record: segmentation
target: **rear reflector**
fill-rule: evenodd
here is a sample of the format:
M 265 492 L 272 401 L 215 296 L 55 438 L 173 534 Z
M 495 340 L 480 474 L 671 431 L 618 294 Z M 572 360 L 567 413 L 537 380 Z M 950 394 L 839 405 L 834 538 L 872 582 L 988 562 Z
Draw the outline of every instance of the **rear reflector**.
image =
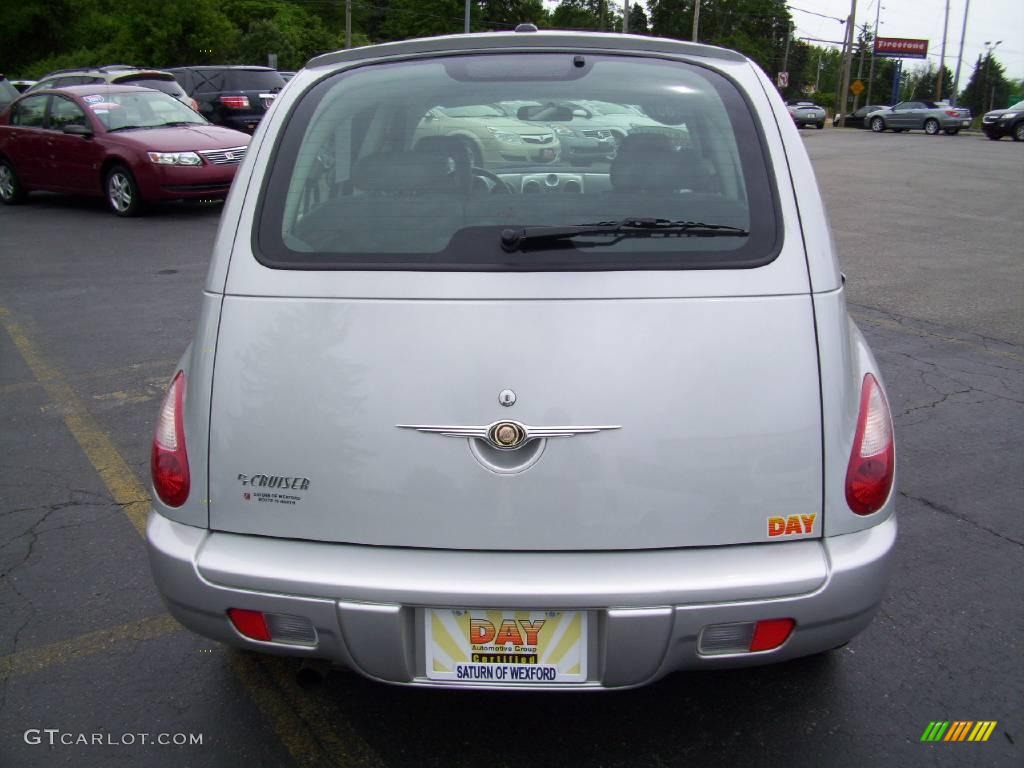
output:
M 227 610 L 229 618 L 237 630 L 243 635 L 252 639 L 263 641 L 271 641 L 271 636 L 262 612 L 235 608 Z
M 282 614 L 266 613 L 246 609 L 232 608 L 227 611 L 230 621 L 242 635 L 251 639 L 295 645 L 313 646 L 317 645 L 317 634 L 311 620 L 306 617 Z
M 782 645 L 788 638 L 796 622 L 789 618 L 750 622 L 710 625 L 703 628 L 698 643 L 698 651 L 702 655 L 738 654 L 772 650 Z
M 771 650 L 780 646 L 787 640 L 796 622 L 790 618 L 761 621 L 757 622 L 749 647 L 750 652 Z
M 893 484 L 895 460 L 893 427 L 890 412 L 881 388 L 874 376 L 869 373 L 863 378 L 859 415 L 846 478 L 845 492 L 849 508 L 857 514 L 866 515 L 878 511 L 889 497 Z

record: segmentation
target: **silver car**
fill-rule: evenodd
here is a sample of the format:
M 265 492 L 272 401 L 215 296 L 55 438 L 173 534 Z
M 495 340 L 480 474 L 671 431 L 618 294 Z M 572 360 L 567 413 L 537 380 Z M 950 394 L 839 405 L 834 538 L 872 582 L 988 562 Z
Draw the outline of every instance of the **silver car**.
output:
M 258 128 L 223 211 L 193 342 L 184 355 L 159 413 L 151 453 L 154 506 L 146 532 L 154 579 L 172 615 L 201 635 L 250 650 L 323 660 L 393 684 L 473 688 L 616 689 L 646 684 L 679 669 L 718 669 L 782 661 L 840 647 L 868 626 L 885 593 L 896 538 L 893 425 L 878 365 L 847 313 L 842 277 L 813 171 L 800 137 L 772 83 L 752 61 L 728 50 L 655 38 L 592 34 L 517 32 L 406 41 L 319 56 L 297 74 Z M 627 136 L 607 169 L 588 173 L 559 163 L 510 169 L 474 166 L 459 141 L 413 139 L 427 109 L 501 101 L 553 102 L 576 99 L 634 104 L 664 127 L 687 126 L 687 147 L 654 132 Z
M 971 116 L 969 110 L 929 101 L 910 101 L 898 103 L 892 107 L 886 107 L 868 114 L 864 120 L 873 132 L 880 133 L 890 129 L 897 133 L 912 130 L 921 130 L 930 135 L 936 135 L 943 131 L 949 135 L 954 135 L 962 129 L 971 127 Z

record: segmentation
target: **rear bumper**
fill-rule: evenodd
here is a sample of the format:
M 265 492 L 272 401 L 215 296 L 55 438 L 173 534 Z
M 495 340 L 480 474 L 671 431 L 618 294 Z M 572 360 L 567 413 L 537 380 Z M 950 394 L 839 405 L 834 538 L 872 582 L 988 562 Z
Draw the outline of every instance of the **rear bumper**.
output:
M 171 614 L 185 626 L 207 637 L 260 652 L 327 659 L 384 682 L 445 687 L 465 685 L 426 680 L 421 607 L 459 607 L 587 610 L 590 629 L 590 680 L 579 684 L 548 684 L 550 688 L 617 688 L 645 684 L 676 670 L 725 668 L 775 662 L 824 651 L 846 642 L 869 624 L 882 598 L 888 579 L 896 533 L 894 516 L 862 532 L 818 540 L 699 549 L 616 552 L 490 552 L 401 549 L 319 543 L 220 533 L 178 524 L 153 512 L 146 531 L 153 576 Z M 797 627 L 781 648 L 759 653 L 706 656 L 698 652 L 699 633 L 706 625 L 793 617 Z M 236 633 L 225 614 L 232 607 L 308 617 L 317 631 L 317 644 L 312 648 L 249 640 Z

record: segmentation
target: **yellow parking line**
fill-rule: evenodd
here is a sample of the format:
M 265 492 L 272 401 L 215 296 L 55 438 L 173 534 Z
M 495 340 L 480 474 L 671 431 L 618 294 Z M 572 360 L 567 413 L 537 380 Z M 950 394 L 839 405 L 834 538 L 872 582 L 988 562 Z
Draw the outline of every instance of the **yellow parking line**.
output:
M 158 372 L 170 376 L 177 361 L 176 359 L 167 358 L 147 361 L 75 375 L 67 377 L 69 383 L 114 378 L 142 371 Z M 0 397 L 32 390 L 42 386 L 37 379 L 9 383 L 0 386 Z
M 355 733 L 333 706 L 314 702 L 300 689 L 282 662 L 258 662 L 255 657 L 239 654 L 231 666 L 298 766 L 366 766 L 374 768 L 385 765 L 368 744 Z M 57 368 L 48 363 L 19 324 L 11 319 L 9 311 L 0 305 L 0 320 L 35 377 L 64 415 L 66 425 L 116 501 L 140 535 L 144 536 L 149 504 L 148 495 L 100 425 L 88 411 Z M 11 674 L 42 669 L 54 664 L 102 652 L 118 641 L 135 638 L 148 639 L 178 629 L 179 625 L 169 616 L 159 616 L 0 658 L 0 680 Z M 273 673 L 260 673 L 260 663 L 266 663 Z
M 0 306 L 0 320 L 26 363 L 49 397 L 64 415 L 65 423 L 79 445 L 104 482 L 112 498 L 122 509 L 140 535 L 144 535 L 149 505 L 149 496 L 96 420 L 88 411 L 58 370 L 46 361 L 18 323 L 10 319 L 8 311 Z
M 236 653 L 232 665 L 251 696 L 264 711 L 273 713 L 273 723 L 279 737 L 300 764 L 313 766 L 322 765 L 368 768 L 384 768 L 385 764 L 378 754 L 351 727 L 331 703 L 313 700 L 316 693 L 299 688 L 292 664 L 282 658 Z M 314 745 L 318 748 L 314 753 L 309 750 Z
M 135 642 L 157 638 L 184 629 L 167 613 L 110 628 L 94 631 L 66 640 L 0 657 L 0 680 L 16 675 L 41 671 L 51 666 L 68 662 L 108 651 L 116 644 L 124 642 Z

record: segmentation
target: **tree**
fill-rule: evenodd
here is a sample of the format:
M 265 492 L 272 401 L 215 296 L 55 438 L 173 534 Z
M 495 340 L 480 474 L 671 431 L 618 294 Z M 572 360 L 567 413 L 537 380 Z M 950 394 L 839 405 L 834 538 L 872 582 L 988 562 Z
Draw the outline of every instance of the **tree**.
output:
M 931 100 L 935 99 L 935 88 L 938 72 L 938 68 L 929 61 L 925 66 L 914 71 L 908 78 L 908 92 L 905 99 L 914 101 Z M 943 75 L 942 98 L 948 98 L 953 76 L 948 67 L 943 67 Z
M 480 0 L 477 4 L 479 8 L 480 23 L 492 28 L 514 29 L 519 23 L 533 23 L 540 27 L 547 25 L 548 13 L 544 7 L 542 0 Z
M 561 29 L 599 29 L 601 22 L 601 12 L 603 5 L 599 0 L 562 0 L 551 14 L 551 23 L 554 28 Z
M 974 115 L 983 114 L 991 109 L 1009 106 L 1011 92 L 1015 90 L 1012 83 L 1005 78 L 1005 68 L 990 53 L 984 57 L 979 56 L 968 84 L 962 92 L 958 101 L 958 105 L 969 107 Z
M 792 20 L 784 0 L 714 0 L 702 0 L 699 22 L 699 41 L 737 50 L 751 58 L 772 76 L 780 70 Z M 691 39 L 695 0 L 650 0 L 649 7 L 653 35 L 686 40 Z
M 649 34 L 649 26 L 648 17 L 642 5 L 634 2 L 631 7 L 629 15 L 629 32 L 632 34 L 638 34 L 645 35 Z

